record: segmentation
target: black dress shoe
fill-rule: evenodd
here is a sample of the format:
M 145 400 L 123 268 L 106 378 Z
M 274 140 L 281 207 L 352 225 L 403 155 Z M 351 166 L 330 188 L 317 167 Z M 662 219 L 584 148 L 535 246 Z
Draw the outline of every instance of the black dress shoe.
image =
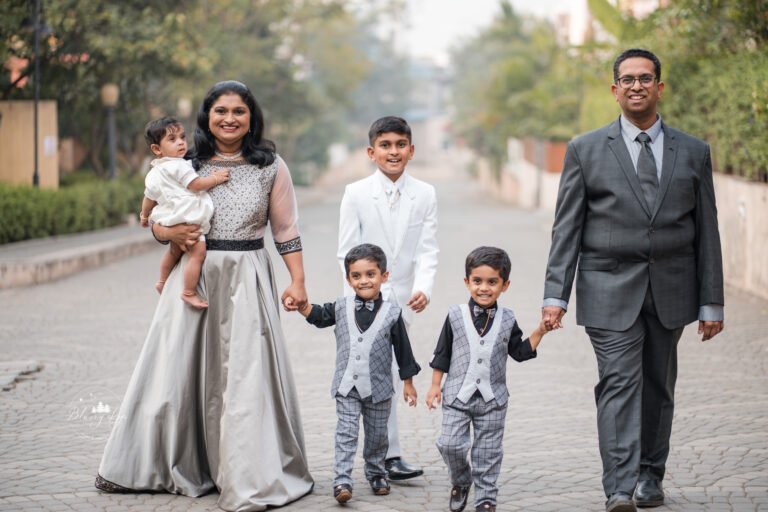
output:
M 335 485 L 333 493 L 334 497 L 338 503 L 345 503 L 349 501 L 352 497 L 352 487 L 348 484 L 340 484 L 336 486 Z
M 469 488 L 470 490 L 470 486 L 453 486 L 450 493 L 449 510 L 452 512 L 459 512 L 463 511 L 467 503 Z
M 660 480 L 646 480 L 638 482 L 634 495 L 634 499 L 637 507 L 644 508 L 648 508 L 661 506 L 664 502 L 664 494 L 661 482 Z
M 483 502 L 475 508 L 475 512 L 496 512 L 496 506 L 490 502 Z
M 636 512 L 636 507 L 630 495 L 626 493 L 620 492 L 611 495 L 606 502 L 606 512 Z
M 388 478 L 391 480 L 406 480 L 423 475 L 423 470 L 410 465 L 399 457 L 385 459 L 385 468 L 388 474 Z
M 378 476 L 370 480 L 369 483 L 374 494 L 379 496 L 386 495 L 390 494 L 390 487 L 389 483 L 386 478 L 382 476 Z

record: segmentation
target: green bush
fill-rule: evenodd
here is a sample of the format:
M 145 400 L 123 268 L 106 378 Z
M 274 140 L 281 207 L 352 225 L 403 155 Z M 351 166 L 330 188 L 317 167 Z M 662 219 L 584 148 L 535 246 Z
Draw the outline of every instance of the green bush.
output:
M 143 183 L 137 180 L 120 180 L 112 182 L 97 181 L 85 182 L 56 190 L 40 189 L 23 186 L 0 185 L 0 244 L 41 237 L 81 232 L 118 225 L 124 221 L 126 215 L 139 210 L 143 193 Z

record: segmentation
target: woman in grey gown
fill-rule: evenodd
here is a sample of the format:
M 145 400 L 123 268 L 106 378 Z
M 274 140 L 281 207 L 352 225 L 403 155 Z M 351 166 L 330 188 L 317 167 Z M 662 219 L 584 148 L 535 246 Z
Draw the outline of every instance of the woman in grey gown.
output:
M 162 491 L 198 497 L 218 488 L 220 508 L 229 511 L 259 511 L 293 501 L 312 491 L 313 481 L 309 473 L 297 398 L 279 317 L 279 306 L 273 270 L 262 238 L 269 222 L 276 246 L 292 278 L 280 301 L 290 310 L 307 302 L 295 196 L 288 168 L 276 153 L 274 144 L 263 138 L 263 115 L 251 92 L 241 82 L 219 82 L 208 92 L 198 113 L 193 162 L 201 176 L 208 176 L 215 168 L 228 167 L 231 180 L 209 191 L 216 208 L 206 242 L 208 250 L 197 292 L 209 302 L 207 310 L 194 310 L 178 298 L 182 290 L 185 255 L 167 280 L 99 468 L 95 487 L 108 492 Z M 189 244 L 199 237 L 198 226 L 183 225 L 168 227 L 152 226 L 157 239 Z

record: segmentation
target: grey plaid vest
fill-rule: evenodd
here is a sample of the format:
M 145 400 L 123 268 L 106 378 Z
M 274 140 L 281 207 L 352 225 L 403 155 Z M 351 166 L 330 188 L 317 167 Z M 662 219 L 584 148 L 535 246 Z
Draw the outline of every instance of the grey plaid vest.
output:
M 394 304 L 384 301 L 370 327 L 363 334 L 359 330 L 354 319 L 354 296 L 337 299 L 335 306 L 336 367 L 330 395 L 334 397 L 338 393 L 345 397 L 354 386 L 363 399 L 370 395 L 374 404 L 389 399 L 395 394 L 392 379 L 392 362 L 393 354 L 390 336 L 390 330 L 400 316 L 400 308 Z
M 487 402 L 494 397 L 498 404 L 505 405 L 509 394 L 506 386 L 506 369 L 508 353 L 508 347 L 511 331 L 515 323 L 515 317 L 512 310 L 499 306 L 491 330 L 481 337 L 477 334 L 466 303 L 449 309 L 448 316 L 453 333 L 453 342 L 449 370 L 443 386 L 443 400 L 450 405 L 456 398 L 465 403 L 475 390 L 479 390 Z M 482 355 L 490 353 L 490 357 Z M 471 343 L 477 344 L 472 348 Z

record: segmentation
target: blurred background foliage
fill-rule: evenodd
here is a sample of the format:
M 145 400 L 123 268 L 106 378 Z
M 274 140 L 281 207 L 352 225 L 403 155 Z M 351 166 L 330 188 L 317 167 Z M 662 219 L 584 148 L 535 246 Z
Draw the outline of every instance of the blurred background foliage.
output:
M 88 152 L 87 166 L 97 176 L 104 176 L 106 159 L 104 114 L 97 95 L 103 83 L 116 82 L 122 94 L 117 108 L 120 172 L 134 175 L 146 165 L 147 150 L 140 134 L 147 120 L 164 114 L 180 116 L 190 129 L 202 96 L 213 83 L 225 79 L 241 80 L 250 86 L 266 113 L 268 135 L 299 177 L 327 167 L 329 146 L 336 142 L 363 146 L 369 122 L 384 114 L 408 114 L 415 90 L 424 86 L 413 79 L 412 62 L 395 44 L 406 0 L 180 0 L 172 3 L 149 0 L 44 0 L 43 19 L 48 30 L 41 44 L 41 98 L 58 100 L 60 137 L 74 137 Z M 666 122 L 711 142 L 717 170 L 765 181 L 768 164 L 768 21 L 768 0 L 673 0 L 643 19 L 636 19 L 617 9 L 610 0 L 587 0 L 591 13 L 610 38 L 592 38 L 576 48 L 560 42 L 551 22 L 516 13 L 508 0 L 501 0 L 499 13 L 490 25 L 454 46 L 450 68 L 452 133 L 499 166 L 505 158 L 507 138 L 528 136 L 563 141 L 614 120 L 620 112 L 610 92 L 612 59 L 628 47 L 647 47 L 661 57 L 666 88 L 660 110 Z M 0 59 L 31 59 L 32 34 L 23 20 L 30 18 L 30 0 L 0 1 Z M 9 84 L 9 70 L 0 69 L 0 99 L 30 99 L 33 90 Z M 183 117 L 179 99 L 189 100 L 194 109 Z M 32 67 L 28 65 L 18 80 L 27 79 Z
M 366 3 L 337 0 L 187 0 L 160 3 L 152 0 L 44 0 L 43 20 L 47 31 L 40 43 L 41 99 L 57 99 L 60 137 L 74 137 L 89 153 L 89 166 L 98 177 L 106 174 L 104 113 L 98 98 L 100 85 L 112 81 L 120 86 L 120 99 L 117 107 L 119 166 L 123 174 L 135 174 L 143 168 L 148 152 L 141 133 L 148 120 L 165 114 L 180 117 L 191 130 L 198 106 L 208 88 L 219 80 L 236 79 L 250 86 L 266 115 L 267 133 L 298 175 L 303 165 L 321 169 L 327 162 L 329 144 L 349 140 L 355 122 L 370 124 L 372 114 L 391 113 L 392 104 L 365 89 L 374 82 L 380 88 L 391 87 L 407 98 L 407 82 L 398 79 L 393 58 L 378 60 L 380 55 L 395 55 L 391 40 L 377 37 L 375 28 L 381 17 L 403 5 L 401 0 L 372 0 Z M 3 0 L 0 4 L 0 60 L 7 62 L 9 58 L 32 59 L 33 34 L 27 27 L 31 13 L 29 0 Z M 9 71 L 3 67 L 0 99 L 31 99 L 32 87 L 18 88 L 10 80 Z M 188 100 L 193 107 L 191 114 L 184 116 L 178 100 Z M 30 64 L 16 82 L 27 79 L 33 70 Z
M 568 140 L 576 134 L 603 126 L 618 117 L 620 111 L 610 91 L 613 60 L 624 49 L 635 47 L 647 48 L 658 55 L 662 63 L 662 79 L 667 84 L 659 109 L 666 122 L 711 143 L 716 170 L 760 181 L 768 180 L 768 0 L 670 0 L 669 5 L 639 20 L 622 12 L 607 0 L 587 0 L 591 13 L 611 38 L 606 41 L 588 40 L 583 46 L 571 47 L 557 43 L 555 34 L 548 22 L 524 16 L 514 11 L 509 2 L 503 0 L 501 12 L 488 28 L 454 51 L 455 79 L 453 90 L 456 132 L 465 137 L 469 145 L 498 165 L 506 156 L 506 142 L 509 137 L 533 136 L 553 140 Z

